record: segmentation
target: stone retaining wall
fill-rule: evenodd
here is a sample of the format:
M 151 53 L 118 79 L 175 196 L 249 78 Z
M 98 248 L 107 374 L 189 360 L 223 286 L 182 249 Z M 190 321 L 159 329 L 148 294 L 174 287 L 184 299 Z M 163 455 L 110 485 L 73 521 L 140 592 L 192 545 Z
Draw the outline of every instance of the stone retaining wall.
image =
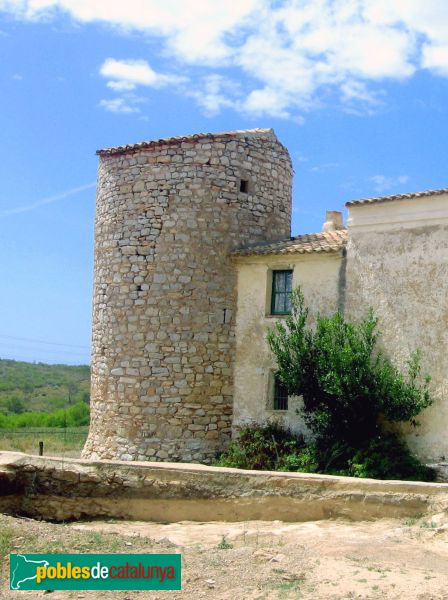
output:
M 448 484 L 384 481 L 308 474 L 248 471 L 189 464 L 95 461 L 55 458 L 45 458 L 3 451 L 0 455 L 0 511 L 58 521 L 96 517 L 168 522 L 187 520 L 198 521 L 229 521 L 262 520 L 303 521 L 341 517 L 352 520 L 412 516 L 418 513 L 438 513 L 448 510 Z

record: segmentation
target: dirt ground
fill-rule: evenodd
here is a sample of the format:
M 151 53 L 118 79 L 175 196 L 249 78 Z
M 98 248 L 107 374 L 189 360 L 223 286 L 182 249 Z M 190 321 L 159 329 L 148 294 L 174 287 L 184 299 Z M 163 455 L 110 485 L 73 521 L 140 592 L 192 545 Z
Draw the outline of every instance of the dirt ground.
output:
M 2 562 L 0 599 L 20 598 L 28 600 L 45 596 L 53 600 L 71 599 L 162 600 L 166 598 L 192 600 L 205 598 L 241 600 L 304 599 L 416 599 L 423 600 L 448 599 L 448 526 L 441 526 L 440 517 L 433 520 L 417 515 L 404 521 L 382 520 L 371 522 L 324 521 L 300 523 L 263 522 L 227 523 L 220 522 L 202 523 L 184 522 L 172 524 L 108 521 L 82 522 L 67 524 L 54 524 L 0 515 L 0 553 L 5 556 L 11 552 L 45 552 L 154 553 L 158 552 L 181 553 L 183 562 L 183 592 L 78 592 L 41 592 L 9 591 L 9 566 L 7 556 Z

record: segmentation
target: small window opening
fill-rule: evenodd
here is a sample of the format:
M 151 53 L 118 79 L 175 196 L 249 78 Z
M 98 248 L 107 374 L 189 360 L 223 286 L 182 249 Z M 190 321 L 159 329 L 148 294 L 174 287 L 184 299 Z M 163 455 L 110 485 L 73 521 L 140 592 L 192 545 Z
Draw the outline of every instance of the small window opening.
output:
M 281 410 L 283 411 L 288 410 L 288 394 L 286 386 L 285 387 L 276 374 L 274 377 L 274 389 L 273 410 Z
M 243 193 L 248 193 L 248 180 L 241 179 L 240 182 L 240 192 Z
M 271 315 L 283 315 L 290 314 L 292 306 L 291 302 L 293 270 L 278 270 L 273 272 L 271 302 Z

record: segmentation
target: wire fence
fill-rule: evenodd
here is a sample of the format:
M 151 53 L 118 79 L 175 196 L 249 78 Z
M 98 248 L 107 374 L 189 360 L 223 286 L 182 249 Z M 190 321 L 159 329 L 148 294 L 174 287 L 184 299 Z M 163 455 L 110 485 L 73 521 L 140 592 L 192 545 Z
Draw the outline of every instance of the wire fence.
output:
M 12 451 L 52 456 L 79 457 L 88 433 L 88 426 L 82 427 L 49 428 L 37 427 L 31 427 L 11 429 L 0 429 L 0 451 Z

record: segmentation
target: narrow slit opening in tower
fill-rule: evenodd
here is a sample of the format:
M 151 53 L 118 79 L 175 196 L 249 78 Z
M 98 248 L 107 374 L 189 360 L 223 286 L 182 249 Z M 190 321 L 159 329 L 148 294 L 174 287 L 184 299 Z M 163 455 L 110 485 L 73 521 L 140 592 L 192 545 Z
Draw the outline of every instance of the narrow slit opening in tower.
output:
M 248 194 L 248 180 L 241 179 L 240 182 L 240 192 Z

